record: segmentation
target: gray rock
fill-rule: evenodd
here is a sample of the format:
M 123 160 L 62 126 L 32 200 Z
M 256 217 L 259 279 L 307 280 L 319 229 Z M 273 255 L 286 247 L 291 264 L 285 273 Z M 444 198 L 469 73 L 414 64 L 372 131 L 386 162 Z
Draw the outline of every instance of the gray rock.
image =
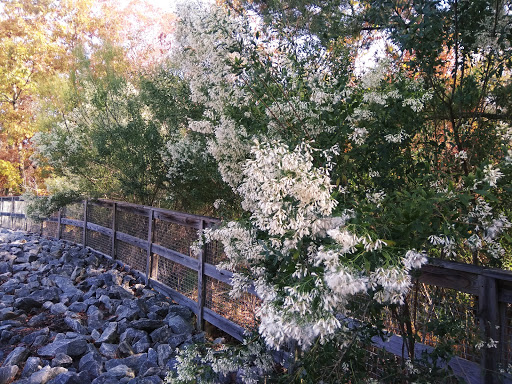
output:
M 10 366 L 0 367 L 0 384 L 6 384 L 11 383 L 11 382 L 14 378 L 18 372 L 19 368 L 18 366 L 14 365 Z
M 39 357 L 35 357 L 31 356 L 27 360 L 23 369 L 21 376 L 23 378 L 29 377 L 31 375 L 35 372 L 41 369 L 41 360 Z
M 87 312 L 88 318 L 88 327 L 91 329 L 97 329 L 102 327 L 105 322 L 103 319 L 103 313 L 97 308 L 93 306 L 90 306 Z
M 110 359 L 113 359 L 117 357 L 118 346 L 117 344 L 103 343 L 102 343 L 100 347 L 99 352 L 104 356 Z
M 130 344 L 132 344 L 144 337 L 147 337 L 147 333 L 145 331 L 141 330 L 137 330 L 132 328 L 128 328 L 125 332 L 121 334 L 120 339 L 121 342 L 125 341 L 129 343 Z
M 134 354 L 135 353 L 130 345 L 127 341 L 122 341 L 118 346 L 118 354 L 122 356 L 129 356 Z
M 100 337 L 97 341 L 99 343 L 111 343 L 115 342 L 118 337 L 117 332 L 116 334 L 117 328 L 117 323 L 115 322 L 110 322 L 103 332 Z
M 102 360 L 101 356 L 97 353 L 93 352 L 89 352 L 82 357 L 79 362 L 79 371 L 83 371 L 86 364 L 90 362 L 95 362 L 99 364 L 102 364 Z
M 51 306 L 50 311 L 52 314 L 57 315 L 65 313 L 68 309 L 67 306 L 62 303 L 56 303 Z
M 169 326 L 175 334 L 191 333 L 193 331 L 193 327 L 191 323 L 182 317 L 178 315 L 175 316 L 170 317 L 169 316 L 167 320 Z
M 29 377 L 28 382 L 30 384 L 45 384 L 49 381 L 56 377 L 58 375 L 67 372 L 67 369 L 62 367 L 56 367 L 52 368 L 49 366 L 45 366 L 40 370 L 34 373 Z
M 108 371 L 114 367 L 118 365 L 125 365 L 133 369 L 137 375 L 142 365 L 147 359 L 147 353 L 142 353 L 126 357 L 127 358 L 109 360 L 105 362 L 105 369 Z
M 60 366 L 64 367 L 68 367 L 72 365 L 73 363 L 73 359 L 69 355 L 62 353 L 58 353 L 52 361 L 52 367 Z
M 168 309 L 169 315 L 173 314 L 178 315 L 183 318 L 187 320 L 191 320 L 193 315 L 191 310 L 188 308 L 182 305 L 170 305 Z
M 158 365 L 162 368 L 164 368 L 172 355 L 173 349 L 168 345 L 170 344 L 162 344 L 157 347 L 158 361 Z
M 64 320 L 65 323 L 74 331 L 80 334 L 84 335 L 88 334 L 88 331 L 86 327 L 85 327 L 77 320 L 68 316 L 66 316 Z
M 143 377 L 150 376 L 158 375 L 161 371 L 162 370 L 158 367 L 154 366 L 155 367 L 150 367 L 146 370 L 144 372 L 141 376 Z M 142 367 L 141 369 L 141 373 L 143 371 Z
M 135 373 L 132 369 L 127 366 L 123 364 L 120 364 L 110 369 L 104 374 L 101 376 L 107 376 L 119 379 L 126 377 L 132 378 L 135 377 Z
M 74 357 L 79 356 L 83 354 L 87 351 L 87 343 L 84 339 L 78 338 L 80 339 L 62 339 L 56 340 L 52 343 L 41 348 L 36 352 L 42 357 L 53 357 L 60 353 L 64 353 L 70 356 Z
M 145 335 L 139 339 L 132 347 L 134 352 L 136 353 L 140 353 L 145 352 L 148 350 L 151 345 L 149 338 L 147 335 Z
M 28 345 L 32 345 L 36 339 L 40 336 L 44 336 L 48 335 L 50 331 L 48 327 L 46 327 L 31 333 L 22 338 L 22 342 Z
M 173 335 L 168 338 L 167 342 L 170 346 L 172 350 L 174 350 L 179 346 L 183 344 L 190 336 L 190 333 L 185 333 L 181 334 L 177 334 Z
M 91 381 L 92 380 L 98 377 L 102 374 L 103 370 L 103 366 L 102 364 L 95 361 L 89 361 L 82 366 L 81 372 L 86 372 Z
M 6 358 L 2 366 L 10 366 L 19 365 L 25 362 L 30 352 L 27 348 L 23 347 L 19 346 L 21 347 L 16 347 Z
M 70 305 L 68 308 L 69 311 L 78 313 L 79 312 L 86 312 L 89 306 L 86 303 L 82 302 L 75 302 L 71 304 Z
M 22 297 L 24 298 L 19 298 L 15 300 L 14 307 L 22 310 L 28 312 L 35 308 L 39 308 L 43 305 L 42 304 L 41 302 L 37 301 L 30 297 Z
M 31 293 L 29 297 L 33 299 L 42 304 L 43 303 L 47 301 L 56 302 L 59 300 L 59 290 L 55 287 L 49 287 L 51 288 L 46 288 L 37 290 Z
M 81 381 L 80 378 L 77 373 L 67 371 L 69 372 L 62 373 L 58 375 L 54 378 L 51 380 L 46 383 L 48 384 L 84 384 L 84 381 Z
M 143 319 L 139 319 L 132 322 L 131 325 L 133 328 L 142 330 L 151 331 L 158 329 L 165 325 L 164 321 L 160 320 Z M 178 333 L 183 333 L 181 332 L 175 332 Z
M 152 332 L 151 332 L 150 336 L 153 343 L 162 342 L 166 341 L 167 339 L 173 335 L 173 331 L 168 325 L 161 327 Z
M 130 320 L 130 321 L 138 318 L 139 317 L 139 309 L 131 308 L 127 306 L 123 305 L 119 305 L 121 306 L 118 306 L 115 313 L 119 322 L 121 320 L 123 319 Z
M 163 382 L 163 381 L 160 377 L 155 375 L 156 376 L 149 376 L 142 378 L 139 382 L 139 384 L 162 384 Z

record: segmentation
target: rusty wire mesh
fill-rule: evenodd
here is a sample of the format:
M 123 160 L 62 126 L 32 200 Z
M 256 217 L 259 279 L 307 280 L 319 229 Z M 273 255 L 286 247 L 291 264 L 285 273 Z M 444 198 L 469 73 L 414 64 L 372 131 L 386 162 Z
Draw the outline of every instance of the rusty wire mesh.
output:
M 478 302 L 476 297 L 456 290 L 418 283 L 413 288 L 406 299 L 407 305 L 392 310 L 389 306 L 383 309 L 381 316 L 385 330 L 395 335 L 402 336 L 401 326 L 397 318 L 410 319 L 413 332 L 416 336 L 416 341 L 427 346 L 436 347 L 442 343 L 446 345 L 450 344 L 455 355 L 474 362 L 480 362 L 481 354 L 475 347 L 480 339 L 480 331 L 476 313 Z M 361 309 L 368 301 L 370 297 L 361 295 L 354 299 Z M 364 322 L 369 320 L 364 315 L 357 318 Z
M 42 235 L 46 237 L 51 237 L 56 238 L 58 234 L 58 224 L 55 222 L 48 221 L 44 221 L 43 224 Z
M 86 237 L 86 244 L 91 248 L 97 251 L 107 255 L 112 255 L 112 241 L 110 237 L 98 232 L 90 230 L 87 230 Z
M 145 240 L 147 240 L 148 236 L 149 224 L 149 217 L 129 212 L 118 210 L 116 213 L 116 230 L 135 237 Z
M 198 234 L 196 229 L 161 220 L 155 219 L 153 226 L 153 242 L 164 247 L 178 252 L 185 255 L 196 258 L 196 256 L 190 252 L 190 247 L 198 238 Z
M 226 258 L 223 248 L 222 243 L 218 241 L 213 241 L 205 244 L 205 261 L 210 264 L 215 265 L 219 264 L 220 262 L 225 260 Z
M 88 204 L 87 211 L 87 221 L 107 228 L 112 228 L 113 209 L 109 208 L 92 204 Z
M 225 318 L 233 322 L 246 329 L 254 329 L 257 325 L 257 320 L 255 316 L 255 312 L 260 305 L 260 299 L 253 295 L 245 292 L 239 299 L 232 299 L 229 294 L 231 286 L 216 279 L 206 276 L 206 302 L 205 306 Z
M 499 330 L 501 342 L 498 346 L 500 354 L 500 367 L 504 369 L 508 373 L 512 373 L 512 304 L 506 303 L 501 303 L 500 313 L 502 318 L 501 319 L 501 326 Z
M 83 230 L 82 228 L 71 225 L 63 225 L 65 224 L 61 225 L 61 239 L 69 241 L 76 243 L 82 243 L 83 241 Z
M 116 253 L 117 258 L 124 263 L 138 271 L 144 273 L 146 272 L 146 268 L 147 252 L 146 250 L 132 245 L 119 240 L 117 240 L 116 243 L 117 248 Z
M 165 258 L 153 255 L 154 258 L 158 257 L 158 268 L 156 278 L 157 280 L 190 299 L 197 302 L 198 294 L 198 272 L 179 264 Z

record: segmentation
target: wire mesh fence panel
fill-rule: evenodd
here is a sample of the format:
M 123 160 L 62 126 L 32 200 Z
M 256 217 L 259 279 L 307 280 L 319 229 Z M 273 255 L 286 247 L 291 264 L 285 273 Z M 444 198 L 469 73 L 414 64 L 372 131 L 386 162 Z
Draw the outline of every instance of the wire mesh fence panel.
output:
M 392 373 L 396 372 L 396 367 L 400 367 L 402 360 L 401 358 L 380 348 L 371 345 L 361 346 L 361 349 L 364 353 L 363 361 L 369 378 L 377 380 L 387 377 Z
M 10 228 L 10 217 L 8 216 L 1 216 L 1 226 L 5 228 Z
M 112 226 L 113 211 L 111 208 L 99 206 L 91 204 L 88 204 L 87 211 L 87 221 L 107 228 L 111 228 Z
M 24 201 L 15 200 L 14 203 L 14 213 L 19 214 L 24 214 L 25 212 L 25 210 L 26 202 Z
M 29 232 L 36 233 L 40 233 L 42 223 L 40 222 L 34 221 L 36 220 L 27 219 L 27 231 Z
M 83 204 L 81 203 L 74 203 L 76 204 L 72 204 L 68 205 L 62 209 L 62 214 L 60 215 L 64 218 L 72 219 L 76 220 L 83 221 L 84 211 Z
M 112 242 L 111 237 L 95 231 L 87 230 L 86 235 L 86 244 L 91 248 L 97 251 L 107 255 L 112 255 Z
M 501 314 L 502 317 L 501 322 L 502 322 L 501 327 L 499 331 L 501 334 L 501 342 L 498 346 L 500 353 L 500 368 L 506 372 L 512 375 L 512 304 L 508 303 L 502 303 Z
M 83 230 L 82 228 L 71 225 L 62 225 L 61 228 L 61 239 L 69 241 L 76 243 L 82 243 L 83 241 Z
M 143 273 L 146 271 L 146 266 L 147 252 L 146 250 L 118 240 L 116 243 L 117 245 L 117 259 L 118 259 L 132 268 Z
M 153 242 L 164 247 L 178 252 L 185 255 L 196 258 L 196 256 L 190 251 L 190 247 L 198 238 L 198 234 L 197 229 L 180 225 L 162 220 L 155 219 L 153 226 Z
M 135 237 L 146 240 L 148 237 L 149 221 L 149 217 L 121 210 L 116 211 L 116 230 Z
M 212 241 L 212 242 L 205 244 L 205 262 L 213 265 L 216 265 L 225 260 L 226 260 L 226 256 L 221 242 L 217 241 Z
M 231 286 L 216 279 L 206 276 L 206 307 L 212 310 L 223 317 L 233 322 L 246 329 L 254 329 L 257 325 L 257 320 L 255 314 L 260 305 L 260 299 L 255 296 L 245 292 L 241 297 L 237 299 L 231 298 L 229 294 Z
M 44 221 L 43 224 L 42 235 L 46 237 L 51 237 L 56 238 L 58 234 L 58 225 L 56 222 Z
M 20 217 L 13 217 L 11 230 L 12 229 L 15 230 L 25 230 L 25 219 Z
M 407 305 L 391 309 L 387 307 L 382 310 L 381 317 L 385 329 L 392 334 L 402 336 L 401 326 L 397 319 L 410 319 L 412 330 L 417 337 L 417 342 L 433 347 L 450 344 L 455 355 L 474 362 L 480 362 L 481 354 L 476 347 L 481 338 L 477 315 L 478 300 L 475 296 L 455 290 L 424 284 L 417 284 L 411 291 L 407 297 Z M 364 307 L 368 300 L 368 296 L 360 296 L 355 299 L 359 309 Z M 363 322 L 369 320 L 363 315 L 357 318 Z
M 190 299 L 197 302 L 198 294 L 198 273 L 194 270 L 172 261 L 163 257 L 159 257 L 158 270 L 156 280 L 157 280 Z

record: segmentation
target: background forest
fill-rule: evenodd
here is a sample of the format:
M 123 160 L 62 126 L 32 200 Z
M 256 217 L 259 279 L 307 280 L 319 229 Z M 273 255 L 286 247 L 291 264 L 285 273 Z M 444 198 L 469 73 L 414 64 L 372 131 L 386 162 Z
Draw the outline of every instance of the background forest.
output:
M 511 126 L 512 4 L 508 1 L 427 0 L 421 1 L 243 1 L 178 6 L 177 15 L 164 15 L 147 5 L 122 7 L 109 2 L 7 0 L 0 7 L 0 183 L 5 193 L 51 194 L 50 207 L 84 196 L 104 197 L 224 217 L 224 227 L 203 232 L 202 241 L 222 241 L 227 259 L 222 266 L 235 272 L 233 295 L 239 295 L 251 281 L 261 299 L 259 335 L 262 351 L 293 343 L 301 348 L 302 366 L 285 379 L 298 382 L 336 382 L 364 377 L 365 369 L 357 364 L 358 345 L 378 333 L 380 310 L 400 307 L 411 286 L 411 276 L 430 257 L 511 269 L 512 130 Z M 215 371 L 205 370 L 195 357 L 202 351 L 192 348 L 182 356 L 183 368 L 175 382 L 189 382 L 202 373 L 204 382 L 234 366 L 225 358 Z M 362 310 L 374 328 L 347 328 L 340 315 L 351 315 Z M 246 382 L 257 380 L 272 365 L 262 358 L 259 366 L 247 372 Z M 419 368 L 401 370 L 409 382 L 425 380 Z M 370 298 L 368 305 L 353 307 L 354 296 Z M 236 355 L 240 359 L 255 355 L 254 350 Z M 204 352 L 204 361 L 215 360 L 212 353 Z M 377 46 L 379 54 L 367 53 Z

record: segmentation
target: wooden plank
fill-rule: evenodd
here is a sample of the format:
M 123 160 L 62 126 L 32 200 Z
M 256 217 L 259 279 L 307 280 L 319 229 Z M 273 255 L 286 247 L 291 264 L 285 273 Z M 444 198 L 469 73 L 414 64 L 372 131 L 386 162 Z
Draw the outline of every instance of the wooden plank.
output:
M 479 279 L 480 290 L 478 304 L 478 315 L 480 322 L 480 326 L 484 335 L 484 342 L 487 342 L 491 339 L 495 341 L 499 341 L 499 335 L 496 328 L 499 324 L 499 308 L 496 279 L 481 275 Z M 497 372 L 498 372 L 499 352 L 498 348 L 481 348 L 482 355 L 481 366 L 484 373 L 485 382 L 489 384 L 499 383 L 500 381 Z
M 464 270 L 454 269 L 446 269 L 446 268 L 434 265 L 423 265 L 421 269 L 421 273 L 419 277 L 419 282 L 446 288 L 453 289 L 472 294 L 477 295 L 479 291 L 478 281 L 478 274 L 468 272 Z
M 112 208 L 113 204 L 116 202 L 104 199 L 96 199 L 94 200 L 90 200 L 89 203 L 91 205 L 106 208 Z
M 224 318 L 210 309 L 208 308 L 203 308 L 204 319 L 216 327 L 234 337 L 238 340 L 242 341 L 245 336 L 245 329 L 227 319 Z
M 82 243 L 85 247 L 87 244 L 87 223 L 88 207 L 88 203 L 87 199 L 83 201 L 83 224 Z
M 113 232 L 112 229 L 101 226 L 97 224 L 95 224 L 91 222 L 87 222 L 87 229 L 90 230 L 101 233 L 103 235 L 111 237 Z
M 147 286 L 149 281 L 151 270 L 151 258 L 152 252 L 153 232 L 153 228 L 154 214 L 153 210 L 150 210 L 149 220 L 148 227 L 147 250 L 146 263 L 146 270 L 145 283 Z
M 159 212 L 155 211 L 154 214 L 156 219 L 167 222 L 183 226 L 197 229 L 201 229 L 202 222 L 203 220 L 199 217 L 195 217 L 188 215 L 181 214 L 177 214 L 173 212 Z
M 157 244 L 153 243 L 152 246 L 152 251 L 156 254 L 177 263 L 185 266 L 196 271 L 198 270 L 198 260 L 182 254 L 176 251 L 169 249 Z
M 60 220 L 61 224 L 74 226 L 76 227 L 83 228 L 84 224 L 82 221 L 73 219 L 70 219 L 62 217 Z
M 153 279 L 149 279 L 149 286 L 159 292 L 169 297 L 180 305 L 184 305 L 197 315 L 196 310 L 197 312 L 197 303 L 185 296 L 162 283 Z
M 452 368 L 455 375 L 464 379 L 467 384 L 485 384 L 480 365 L 476 363 L 458 357 L 454 357 L 449 361 L 448 365 Z M 403 345 L 403 341 L 401 337 L 396 335 L 391 335 L 385 342 L 378 336 L 374 336 L 372 339 L 372 344 L 379 348 L 383 349 L 401 358 L 402 352 L 406 357 L 408 354 L 407 347 Z M 434 349 L 433 347 L 419 343 L 415 343 L 415 356 L 420 356 L 424 353 L 430 354 Z M 438 366 L 442 367 L 446 366 L 444 362 L 438 360 Z
M 112 205 L 112 226 L 111 231 L 112 229 L 111 236 L 111 255 L 113 259 L 117 259 L 116 236 L 116 228 L 117 222 L 116 224 L 117 216 L 117 204 L 114 202 Z
M 116 240 L 122 241 L 129 244 L 143 249 L 147 249 L 148 245 L 148 244 L 147 240 L 144 240 L 139 238 L 122 232 L 116 231 L 116 237 L 115 235 Z
M 151 209 L 146 207 L 132 204 L 126 204 L 121 202 L 117 202 L 116 204 L 118 212 L 119 211 L 134 214 L 146 217 L 148 217 L 151 211 Z
M 231 280 L 233 276 L 233 273 L 229 271 L 225 270 L 219 270 L 213 265 L 206 263 L 205 264 L 205 268 L 204 270 L 206 275 L 210 277 L 214 278 L 226 284 L 231 285 Z
M 216 268 L 216 266 L 206 263 L 205 264 L 205 275 L 206 275 L 222 282 L 229 285 L 232 285 L 231 280 L 233 276 L 232 272 L 225 270 L 220 270 Z M 245 291 L 253 295 L 258 296 L 255 290 L 253 284 Z
M 59 209 L 58 213 L 57 224 L 57 239 L 60 239 L 61 237 L 61 227 L 62 213 L 62 209 Z
M 10 224 L 10 228 L 13 229 L 14 217 L 14 195 L 11 200 L 11 215 Z M 60 237 L 60 232 L 58 237 L 59 239 Z M 60 214 L 60 209 L 59 212 Z
M 198 307 L 197 316 L 197 327 L 201 332 L 204 328 L 204 314 L 203 310 L 206 303 L 206 277 L 204 273 L 205 263 L 206 258 L 205 245 L 203 244 L 199 253 L 197 256 L 198 260 L 198 296 L 197 303 Z M 200 229 L 202 230 L 204 227 L 204 221 L 201 221 Z

